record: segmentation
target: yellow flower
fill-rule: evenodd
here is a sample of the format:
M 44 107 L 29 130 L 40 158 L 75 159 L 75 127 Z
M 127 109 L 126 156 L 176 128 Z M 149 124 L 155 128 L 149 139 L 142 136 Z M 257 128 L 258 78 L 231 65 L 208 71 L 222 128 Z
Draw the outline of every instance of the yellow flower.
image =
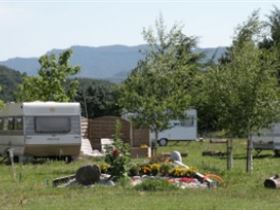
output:
M 142 144 L 141 143 L 140 148 L 148 148 L 148 145 L 144 144 Z
M 110 165 L 106 163 L 102 163 L 99 165 L 101 173 L 107 173 L 109 168 L 110 168 Z

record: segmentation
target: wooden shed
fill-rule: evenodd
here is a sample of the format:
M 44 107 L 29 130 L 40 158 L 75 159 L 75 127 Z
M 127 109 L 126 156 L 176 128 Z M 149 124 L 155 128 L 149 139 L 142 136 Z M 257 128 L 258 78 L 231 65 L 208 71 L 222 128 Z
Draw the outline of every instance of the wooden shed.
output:
M 120 117 L 112 116 L 105 116 L 92 119 L 88 119 L 87 134 L 83 134 L 88 137 L 91 143 L 93 149 L 101 150 L 101 139 L 107 138 L 114 139 L 116 124 L 118 120 L 121 124 L 121 130 L 120 134 L 122 139 L 131 146 L 131 152 L 132 156 L 137 157 L 149 156 L 149 148 L 150 140 L 149 129 L 140 129 L 134 128 L 133 123 L 128 120 Z M 145 148 L 145 144 L 148 148 Z

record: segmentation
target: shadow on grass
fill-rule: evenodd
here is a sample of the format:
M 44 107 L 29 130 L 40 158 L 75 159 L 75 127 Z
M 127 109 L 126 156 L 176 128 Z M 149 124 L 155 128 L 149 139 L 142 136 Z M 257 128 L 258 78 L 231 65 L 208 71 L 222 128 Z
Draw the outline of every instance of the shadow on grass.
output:
M 253 158 L 256 159 L 266 159 L 264 158 L 273 159 L 277 159 L 279 158 L 280 160 L 280 157 L 278 157 L 272 154 L 259 154 L 257 155 L 253 155 Z M 234 155 L 233 159 L 238 160 L 246 160 L 247 158 L 247 156 L 245 155 L 240 155 L 236 154 L 238 155 Z M 212 156 L 210 157 L 220 159 L 222 160 L 226 160 L 227 158 L 226 154 L 225 156 Z

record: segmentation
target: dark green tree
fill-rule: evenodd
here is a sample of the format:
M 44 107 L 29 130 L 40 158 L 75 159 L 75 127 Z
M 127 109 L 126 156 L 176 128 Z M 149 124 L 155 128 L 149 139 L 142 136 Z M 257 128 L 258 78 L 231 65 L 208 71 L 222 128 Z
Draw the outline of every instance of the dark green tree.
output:
M 25 75 L 20 73 L 19 71 L 16 71 L 5 66 L 1 66 L 0 64 L 0 86 L 2 87 L 2 91 L 0 91 L 0 100 L 1 98 L 4 102 L 8 102 L 15 101 L 15 92 L 17 89 L 18 84 L 22 82 L 22 80 Z
M 121 114 L 121 109 L 118 104 L 117 99 L 118 101 L 119 91 L 117 85 L 114 84 L 107 81 L 90 80 L 90 84 L 86 85 L 88 86 L 83 85 L 78 92 L 77 96 L 75 97 L 76 101 L 80 102 L 82 109 L 82 115 L 90 118 L 94 118 L 96 117 L 112 115 L 113 116 L 120 116 Z M 80 79 L 80 82 L 84 83 L 86 79 Z

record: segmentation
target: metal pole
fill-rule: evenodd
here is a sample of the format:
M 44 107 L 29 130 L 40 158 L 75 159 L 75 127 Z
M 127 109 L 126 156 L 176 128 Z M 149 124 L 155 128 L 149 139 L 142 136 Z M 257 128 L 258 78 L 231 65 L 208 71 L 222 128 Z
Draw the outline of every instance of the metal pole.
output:
M 8 150 L 9 156 L 11 162 L 13 177 L 16 182 L 16 172 L 14 162 L 14 156 L 13 149 L 12 148 Z

